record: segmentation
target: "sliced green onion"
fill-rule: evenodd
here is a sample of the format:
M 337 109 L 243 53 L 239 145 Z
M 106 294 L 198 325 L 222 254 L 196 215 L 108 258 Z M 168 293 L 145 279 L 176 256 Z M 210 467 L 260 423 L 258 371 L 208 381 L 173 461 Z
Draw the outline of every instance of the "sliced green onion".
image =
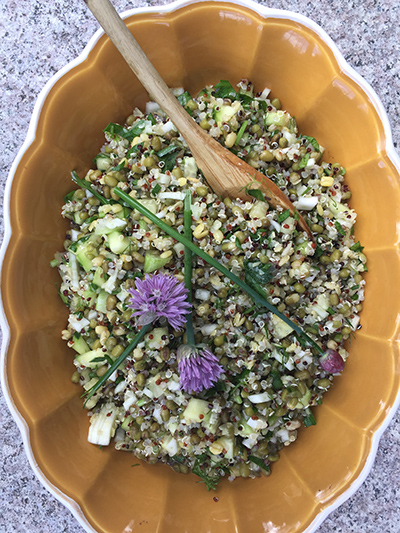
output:
M 263 297 L 256 291 L 250 287 L 242 280 L 213 258 L 203 250 L 194 244 L 192 241 L 169 226 L 146 208 L 138 201 L 134 199 L 116 186 L 113 192 L 131 207 L 135 209 L 150 220 L 166 233 L 178 241 L 219 271 L 237 285 L 251 297 L 255 302 L 264 307 L 277 316 L 287 324 L 307 343 L 317 349 L 319 353 L 323 354 L 324 352 L 321 347 L 308 336 L 302 329 Z

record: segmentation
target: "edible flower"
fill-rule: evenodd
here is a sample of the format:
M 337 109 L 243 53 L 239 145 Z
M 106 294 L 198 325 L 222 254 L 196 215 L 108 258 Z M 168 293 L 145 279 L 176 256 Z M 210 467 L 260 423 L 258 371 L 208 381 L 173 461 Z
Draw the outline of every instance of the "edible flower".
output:
M 135 281 L 136 289 L 127 289 L 131 296 L 128 307 L 134 310 L 132 316 L 138 316 L 137 326 L 143 326 L 152 323 L 159 318 L 165 317 L 169 323 L 175 330 L 179 330 L 186 322 L 186 314 L 191 310 L 191 305 L 188 301 L 187 296 L 188 292 L 183 283 L 178 281 L 174 276 L 159 273 L 151 276 L 148 273 L 143 280 L 137 279 Z
M 203 345 L 196 346 L 186 345 L 181 345 L 177 351 L 178 366 L 180 377 L 181 388 L 190 394 L 199 392 L 211 388 L 220 377 L 223 372 L 223 370 L 218 361 L 218 358 Z
M 323 356 L 319 358 L 319 362 L 321 367 L 324 371 L 328 373 L 333 374 L 339 373 L 343 371 L 345 364 L 343 359 L 337 351 L 330 349 L 328 349 Z

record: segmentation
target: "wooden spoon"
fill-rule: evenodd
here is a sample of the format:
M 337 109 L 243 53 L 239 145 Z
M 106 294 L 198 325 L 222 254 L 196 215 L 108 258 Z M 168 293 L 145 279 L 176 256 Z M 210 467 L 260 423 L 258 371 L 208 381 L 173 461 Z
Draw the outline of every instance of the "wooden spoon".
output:
M 281 206 L 295 216 L 301 229 L 312 239 L 312 234 L 306 222 L 286 196 L 273 181 L 236 156 L 209 135 L 195 122 L 181 105 L 153 66 L 112 5 L 109 0 L 84 0 L 90 10 L 144 87 L 170 118 L 182 135 L 202 172 L 215 193 L 224 197 L 238 197 L 244 199 L 249 199 L 244 189 L 254 179 L 259 182 L 264 195 L 271 206 Z

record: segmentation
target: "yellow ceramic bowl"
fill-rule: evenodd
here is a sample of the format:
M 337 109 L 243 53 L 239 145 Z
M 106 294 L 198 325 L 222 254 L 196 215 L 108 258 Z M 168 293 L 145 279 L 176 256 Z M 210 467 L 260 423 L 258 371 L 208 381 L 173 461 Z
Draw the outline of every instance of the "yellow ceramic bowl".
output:
M 8 327 L 4 323 L 3 386 L 11 408 L 21 428 L 30 460 L 43 483 L 74 512 L 86 530 L 107 533 L 138 531 L 142 533 L 166 532 L 217 533 L 272 531 L 276 533 L 312 531 L 332 509 L 354 492 L 369 471 L 380 435 L 398 403 L 399 384 L 398 329 L 398 303 L 400 299 L 399 223 L 400 215 L 399 162 L 394 153 L 387 118 L 375 93 L 345 62 L 328 36 L 310 20 L 289 12 L 269 10 L 255 4 L 214 2 L 175 3 L 165 8 L 132 11 L 125 21 L 170 87 L 183 86 L 194 93 L 207 84 L 228 78 L 234 85 L 243 77 L 251 79 L 259 90 L 268 86 L 296 118 L 303 133 L 316 137 L 326 149 L 326 159 L 344 164 L 353 195 L 352 205 L 359 214 L 356 235 L 367 251 L 369 268 L 362 327 L 351 344 L 350 356 L 343 375 L 337 378 L 323 405 L 316 410 L 317 425 L 302 431 L 297 442 L 284 451 L 270 478 L 222 482 L 216 493 L 208 493 L 193 475 L 179 476 L 166 466 L 131 465 L 138 462 L 132 455 L 116 451 L 111 447 L 101 450 L 87 442 L 88 421 L 76 386 L 71 383 L 72 354 L 60 337 L 68 312 L 57 296 L 58 273 L 48 267 L 54 253 L 62 247 L 67 224 L 59 217 L 64 194 L 71 190 L 70 171 L 86 172 L 103 140 L 102 130 L 109 121 L 122 121 L 135 106 L 143 106 L 148 96 L 105 36 L 97 32 L 81 57 L 62 71 L 46 86 L 37 104 L 27 140 L 11 171 L 5 202 L 7 231 L 2 253 L 2 300 Z

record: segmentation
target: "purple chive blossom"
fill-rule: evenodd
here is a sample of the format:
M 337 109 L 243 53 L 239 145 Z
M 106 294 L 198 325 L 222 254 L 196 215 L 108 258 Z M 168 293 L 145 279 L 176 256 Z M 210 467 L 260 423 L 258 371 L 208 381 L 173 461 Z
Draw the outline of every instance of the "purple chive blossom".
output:
M 319 360 L 320 365 L 323 370 L 328 373 L 333 374 L 339 373 L 343 371 L 345 364 L 344 360 L 336 350 L 328 349 L 327 351 Z
M 155 274 L 151 276 L 147 274 L 143 280 L 135 279 L 136 289 L 127 289 L 131 295 L 129 307 L 135 311 L 131 315 L 139 317 L 137 323 L 140 326 L 152 323 L 159 318 L 165 317 L 171 326 L 176 330 L 180 329 L 185 323 L 186 319 L 185 315 L 191 310 L 191 305 L 187 300 L 188 291 L 182 282 L 178 282 L 175 277 L 163 274 Z
M 181 388 L 190 393 L 195 393 L 211 388 L 220 377 L 223 372 L 223 370 L 218 361 L 218 358 L 205 347 L 201 346 L 196 347 L 187 345 L 181 345 L 178 349 L 177 354 Z

